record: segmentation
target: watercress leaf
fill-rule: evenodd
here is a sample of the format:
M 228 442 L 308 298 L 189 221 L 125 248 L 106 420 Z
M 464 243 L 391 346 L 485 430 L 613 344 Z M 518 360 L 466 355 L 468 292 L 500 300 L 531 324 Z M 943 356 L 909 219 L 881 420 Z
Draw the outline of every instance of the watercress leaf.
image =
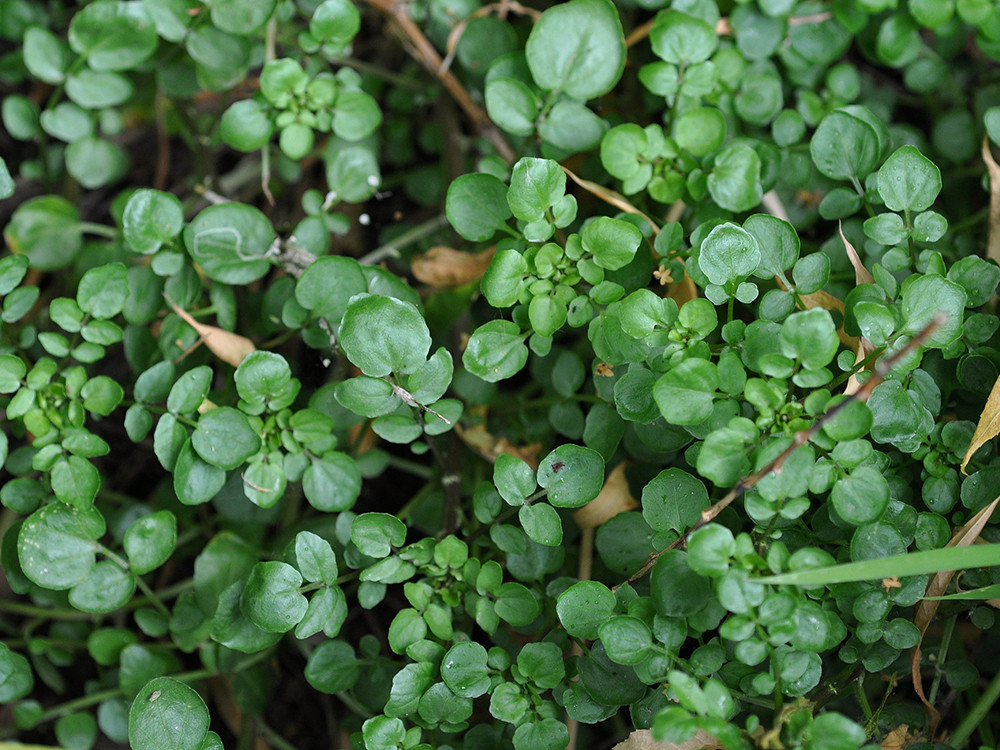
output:
M 539 98 L 526 83 L 511 77 L 495 77 L 487 80 L 485 90 L 485 100 L 487 112 L 491 120 L 500 128 L 506 132 L 516 136 L 531 136 L 535 130 L 535 123 L 541 103 Z M 452 225 L 457 227 L 452 220 Z
M 237 285 L 247 284 L 264 276 L 271 267 L 271 262 L 266 256 L 275 238 L 274 228 L 264 214 L 252 206 L 231 202 L 208 207 L 201 212 L 188 224 L 183 233 L 184 243 L 192 257 L 210 278 L 220 282 Z
M 144 685 L 136 695 L 129 710 L 128 729 L 128 742 L 137 750 L 200 750 L 209 732 L 210 718 L 208 709 L 201 697 L 193 688 L 171 677 L 157 677 Z
M 195 411 L 203 402 L 211 384 L 213 373 L 210 367 L 202 365 L 194 368 L 181 375 L 171 386 L 167 399 L 167 408 L 169 412 L 176 414 L 185 414 Z M 163 372 L 156 375 L 157 383 L 164 384 L 168 371 L 165 367 Z M 154 392 L 158 394 L 161 390 L 161 385 L 156 385 Z M 173 371 L 172 364 L 168 372 Z
M 581 236 L 584 250 L 593 254 L 595 263 L 602 268 L 610 270 L 618 270 L 632 261 L 643 238 L 641 233 L 635 225 L 626 221 L 607 217 L 599 217 L 586 224 L 582 231 Z
M 230 407 L 217 407 L 206 412 L 199 417 L 198 424 L 192 436 L 192 447 L 205 462 L 225 470 L 231 470 L 240 466 L 251 456 L 257 453 L 261 447 L 261 439 L 242 412 Z
M 595 581 L 581 581 L 572 585 L 559 596 L 556 603 L 556 613 L 567 632 L 573 636 L 592 640 L 597 638 L 600 626 L 612 616 L 616 604 L 614 594 L 604 585 Z
M 629 616 L 615 616 L 599 625 L 598 634 L 605 647 L 608 658 L 619 664 L 630 665 L 635 665 L 645 661 L 653 647 L 652 634 L 648 625 L 641 619 Z
M 17 538 L 17 553 L 22 571 L 32 582 L 49 589 L 58 590 L 69 589 L 87 579 L 96 562 L 97 541 L 105 532 L 105 520 L 94 507 L 78 508 L 58 503 L 54 503 L 37 510 L 22 523 Z
M 823 288 L 829 280 L 830 270 L 830 259 L 824 252 L 815 252 L 800 258 L 793 267 L 792 275 L 797 291 L 801 294 L 810 294 Z
M 406 534 L 406 526 L 395 516 L 384 513 L 365 513 L 356 517 L 351 528 L 351 540 L 363 554 L 376 558 L 383 558 L 389 555 L 394 547 L 402 547 Z
M 134 593 L 136 586 L 136 578 L 117 564 L 106 559 L 97 563 L 91 571 L 86 580 L 75 586 L 69 592 L 69 602 L 75 609 L 94 614 L 102 614 L 118 610 L 127 603 Z
M 239 35 L 249 35 L 260 29 L 267 21 L 274 11 L 276 0 L 213 0 L 209 4 L 211 8 L 211 20 L 216 27 L 226 32 Z
M 86 136 L 75 140 L 66 147 L 65 156 L 67 172 L 85 188 L 94 189 L 114 182 L 123 176 L 128 166 L 128 159 L 123 149 L 116 144 L 96 136 Z
M 533 78 L 542 89 L 563 91 L 571 97 L 582 101 L 600 96 L 611 90 L 618 81 L 624 69 L 626 52 L 623 30 L 615 6 L 607 0 L 572 0 L 547 9 L 533 26 L 525 47 L 525 56 Z
M 467 698 L 476 698 L 486 693 L 491 686 L 486 649 L 478 643 L 470 641 L 455 644 L 445 653 L 441 665 L 441 676 L 448 688 L 457 696 Z
M 81 278 L 77 293 L 77 301 L 83 311 L 98 319 L 109 319 L 121 311 L 128 296 L 127 270 L 123 263 L 111 263 L 91 269 Z
M 99 375 L 88 380 L 80 390 L 84 408 L 93 413 L 102 416 L 108 416 L 121 402 L 124 396 L 124 390 L 116 381 L 107 376 Z
M 257 563 L 252 570 L 241 595 L 240 606 L 253 623 L 265 631 L 273 633 L 284 633 L 294 627 L 304 616 L 309 602 L 298 590 L 302 583 L 302 575 L 292 566 L 280 561 L 266 561 Z
M 426 361 L 431 342 L 430 333 L 419 311 L 413 305 L 391 297 L 376 295 L 366 295 L 356 299 L 348 305 L 341 326 L 341 345 L 347 357 L 367 375 L 375 377 L 383 377 L 394 372 L 404 374 L 414 372 Z
M 702 243 L 698 261 L 699 267 L 712 283 L 721 286 L 740 282 L 756 271 L 761 261 L 760 246 L 755 236 L 741 227 L 731 223 L 724 223 L 714 227 Z
M 65 43 L 49 30 L 40 26 L 32 26 L 25 30 L 22 41 L 23 45 L 22 53 L 25 66 L 32 75 L 45 83 L 56 85 L 62 83 L 70 64 L 70 55 Z
M 850 475 L 835 483 L 830 494 L 831 502 L 838 515 L 845 521 L 855 526 L 859 526 L 877 521 L 883 516 L 889 505 L 890 495 L 889 486 L 883 474 L 871 466 L 862 466 L 853 470 Z
M 731 558 L 736 551 L 736 544 L 732 532 L 726 527 L 715 523 L 711 523 L 697 530 L 689 537 L 687 550 L 688 554 L 688 564 L 692 570 L 701 575 L 712 578 L 722 576 L 728 571 Z
M 77 209 L 68 201 L 60 196 L 50 195 L 27 200 L 16 209 L 9 223 L 4 229 L 4 238 L 13 251 L 26 254 L 32 267 L 42 270 L 53 270 L 66 266 L 76 257 L 82 246 L 82 233 Z
M 391 383 L 381 378 L 372 378 L 365 376 L 356 376 L 338 384 L 335 391 L 335 398 L 342 406 L 358 415 L 368 418 L 372 418 L 387 414 L 397 409 L 400 402 Z
M 878 132 L 870 123 L 841 108 L 826 115 L 817 128 L 810 142 L 810 154 L 818 170 L 830 179 L 845 179 L 862 180 L 873 170 L 880 156 L 881 148 Z
M 181 503 L 188 505 L 197 505 L 207 503 L 221 491 L 226 479 L 226 471 L 203 460 L 192 447 L 191 440 L 184 437 L 185 432 L 181 437 L 181 442 L 176 454 L 172 470 L 174 491 Z M 165 418 L 173 415 L 164 415 Z
M 666 62 L 679 65 L 695 63 L 707 60 L 718 46 L 718 39 L 712 26 L 705 21 L 681 10 L 659 10 L 649 34 L 652 48 L 655 54 Z
M 565 444 L 552 451 L 540 462 L 537 474 L 537 483 L 548 491 L 548 500 L 553 506 L 574 508 L 582 506 L 594 499 L 599 494 L 604 482 L 604 459 L 599 453 L 589 448 L 572 444 Z
M 528 349 L 524 342 L 525 337 L 516 323 L 499 319 L 488 322 L 476 329 L 470 339 L 462 357 L 463 364 L 466 370 L 481 379 L 491 383 L 511 377 L 522 369 L 527 361 Z
M 513 166 L 511 183 L 506 196 L 509 207 L 515 217 L 527 222 L 536 222 L 544 219 L 546 210 L 557 203 L 565 195 L 566 175 L 554 160 L 529 157 L 523 157 Z
M 28 695 L 34 686 L 34 678 L 32 670 L 27 658 L 19 653 L 13 651 L 5 644 L 0 643 L 0 695 L 0 701 L 7 703 L 16 701 Z
M 943 315 L 943 323 L 925 340 L 924 345 L 933 348 L 944 348 L 961 336 L 964 309 L 967 300 L 965 289 L 937 274 L 915 275 L 907 278 L 901 286 L 901 304 L 904 320 L 903 331 L 912 335 L 921 331 L 938 315 Z
M 898 212 L 923 211 L 932 205 L 940 192 L 942 183 L 940 171 L 936 165 L 920 153 L 916 146 L 906 145 L 896 150 L 886 161 L 878 171 L 877 176 L 878 191 L 889 210 Z
M 712 414 L 714 394 L 720 384 L 716 366 L 707 360 L 692 358 L 683 361 L 658 379 L 653 387 L 653 397 L 660 411 L 669 424 L 681 425 L 696 424 L 705 420 Z
M 707 187 L 714 201 L 724 209 L 736 212 L 749 210 L 759 204 L 763 195 L 761 180 L 762 165 L 760 157 L 753 148 L 739 143 L 725 147 L 716 157 L 713 168 L 707 179 Z
M 648 524 L 657 531 L 672 530 L 680 533 L 693 525 L 700 517 L 702 511 L 710 506 L 708 493 L 703 482 L 682 469 L 672 468 L 661 472 L 643 488 L 641 499 L 642 514 Z
M 522 584 L 514 582 L 507 582 L 500 585 L 495 593 L 496 598 L 495 605 L 496 615 L 514 627 L 523 627 L 529 625 L 537 618 L 541 611 L 541 606 L 536 597 L 529 589 Z
M 235 102 L 226 109 L 221 118 L 219 128 L 220 136 L 225 143 L 242 152 L 251 152 L 262 148 L 268 144 L 274 132 L 274 127 L 271 121 L 268 108 L 253 98 Z
M 519 509 L 518 515 L 521 525 L 525 532 L 532 541 L 547 546 L 556 546 L 562 543 L 563 535 L 562 523 L 558 514 L 552 506 L 544 502 L 537 502 L 529 505 L 522 505 Z
M 143 575 L 159 567 L 168 560 L 176 545 L 177 537 L 177 520 L 173 513 L 167 510 L 161 510 L 138 519 L 130 524 L 123 538 L 123 548 L 128 558 L 131 571 L 136 574 Z
M 546 718 L 536 722 L 529 721 L 519 725 L 515 731 L 512 739 L 514 750 L 558 750 L 567 746 L 569 742 L 569 732 L 564 722 L 554 718 Z
M 362 475 L 357 463 L 350 455 L 332 450 L 319 457 L 310 457 L 310 465 L 305 469 L 302 479 L 303 492 L 307 500 L 314 508 L 326 512 L 339 512 L 351 509 L 360 494 L 362 483 Z
M 338 150 L 334 156 L 326 162 L 326 177 L 329 189 L 329 199 L 338 198 L 349 203 L 358 203 L 366 200 L 374 194 L 381 181 L 381 176 L 377 159 L 371 149 L 363 146 L 348 146 Z
M 316 39 L 330 42 L 340 45 L 349 43 L 359 30 L 361 21 L 359 12 L 350 0 L 324 0 L 313 12 L 309 25 L 310 34 Z
M 510 505 L 521 505 L 527 497 L 533 493 L 536 488 L 535 473 L 527 463 L 521 459 L 507 453 L 499 453 L 494 464 L 493 481 L 502 498 Z
M 795 359 L 806 369 L 811 370 L 824 367 L 831 362 L 839 349 L 840 343 L 832 317 L 827 310 L 820 308 L 813 309 L 794 313 L 787 318 L 782 327 L 781 334 L 781 345 L 784 356 Z
M 253 351 L 244 358 L 234 373 L 234 379 L 240 399 L 251 408 L 246 410 L 256 414 L 265 409 L 276 412 L 291 405 L 299 390 L 299 382 L 292 378 L 291 369 L 284 357 L 274 352 Z
M 794 265 L 799 256 L 800 240 L 794 229 L 788 222 L 767 214 L 753 214 L 743 224 L 743 229 L 750 233 L 756 239 L 760 255 L 759 263 L 753 274 L 759 278 L 765 279 L 782 274 Z
M 327 318 L 332 322 L 339 323 L 345 312 L 351 297 L 364 293 L 368 290 L 367 282 L 358 262 L 352 258 L 340 256 L 328 256 L 317 259 L 304 270 L 295 287 L 295 298 L 302 306 L 311 311 L 314 315 Z
M 69 25 L 68 42 L 73 51 L 85 57 L 89 66 L 96 71 L 114 71 L 134 69 L 153 54 L 158 42 L 155 26 L 144 4 L 115 1 L 109 1 L 86 6 L 74 15 Z
M 472 241 L 482 241 L 490 239 L 497 231 L 504 227 L 511 214 L 510 207 L 507 202 L 507 188 L 496 176 L 483 173 L 462 175 L 451 183 L 446 194 L 445 205 L 446 216 L 454 229 L 465 238 Z

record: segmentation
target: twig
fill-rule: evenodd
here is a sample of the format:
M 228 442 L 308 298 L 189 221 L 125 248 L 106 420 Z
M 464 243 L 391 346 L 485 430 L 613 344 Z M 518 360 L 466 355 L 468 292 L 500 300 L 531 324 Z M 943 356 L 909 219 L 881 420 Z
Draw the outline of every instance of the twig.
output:
M 422 65 L 442 83 L 480 132 L 494 147 L 502 158 L 509 163 L 515 163 L 517 154 L 497 127 L 492 123 L 484 109 L 473 101 L 460 81 L 449 70 L 442 70 L 443 60 L 438 52 L 409 15 L 406 3 L 389 0 L 365 0 L 368 4 L 389 16 L 398 26 L 412 46 L 415 56 Z
M 829 410 L 812 425 L 795 433 L 791 444 L 768 464 L 756 472 L 743 478 L 720 500 L 704 511 L 698 521 L 669 546 L 665 549 L 651 554 L 639 570 L 628 579 L 627 583 L 632 583 L 648 573 L 662 554 L 681 546 L 692 533 L 711 522 L 726 508 L 770 473 L 780 473 L 784 463 L 798 448 L 806 443 L 853 401 L 866 401 L 875 387 L 882 382 L 893 368 L 919 346 L 938 328 L 946 321 L 940 312 L 930 321 L 926 327 L 891 357 L 878 361 L 872 374 L 859 389 Z M 622 583 L 611 589 L 616 590 Z

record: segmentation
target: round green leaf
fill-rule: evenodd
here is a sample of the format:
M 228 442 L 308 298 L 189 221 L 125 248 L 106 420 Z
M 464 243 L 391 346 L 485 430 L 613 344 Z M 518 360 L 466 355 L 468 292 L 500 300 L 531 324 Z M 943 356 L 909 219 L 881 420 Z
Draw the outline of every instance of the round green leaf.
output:
M 122 176 L 127 169 L 128 161 L 124 151 L 117 145 L 96 136 L 87 136 L 76 140 L 67 146 L 65 154 L 67 172 L 85 188 L 92 189 L 114 182 Z
M 41 508 L 26 519 L 20 529 L 17 541 L 18 558 L 24 574 L 32 581 L 40 586 L 56 590 L 69 589 L 87 579 L 96 562 L 95 556 L 98 546 L 96 542 L 105 532 L 105 521 L 95 508 L 82 509 L 57 503 Z
M 258 279 L 268 272 L 271 264 L 266 256 L 275 238 L 274 230 L 269 220 L 257 208 L 237 203 L 227 203 L 208 207 L 196 216 L 185 229 L 183 235 L 185 244 L 193 258 L 212 279 L 229 284 L 242 285 Z
M 86 57 L 91 68 L 98 71 L 132 70 L 154 53 L 158 42 L 155 26 L 144 4 L 114 0 L 87 5 L 74 15 L 69 26 L 68 42 L 73 51 Z
M 326 453 L 321 457 L 313 457 L 302 478 L 303 493 L 310 504 L 316 509 L 326 512 L 340 512 L 352 508 L 360 493 L 362 484 L 362 476 L 356 461 L 349 455 L 334 451 Z
M 29 663 L 26 657 L 11 650 L 6 644 L 0 643 L 0 701 L 7 703 L 19 700 L 30 693 L 34 684 L 33 674 Z
M 641 500 L 643 517 L 652 528 L 658 531 L 672 530 L 681 533 L 699 520 L 702 511 L 708 508 L 710 504 L 707 490 L 703 482 L 680 468 L 672 468 L 661 472 L 643 488 Z
M 936 165 L 920 153 L 916 146 L 906 145 L 896 150 L 886 161 L 878 171 L 878 191 L 889 210 L 898 212 L 924 211 L 933 204 L 941 190 L 942 184 L 940 171 Z
M 869 466 L 862 466 L 857 468 L 848 476 L 836 482 L 831 490 L 830 499 L 838 515 L 845 521 L 855 526 L 859 526 L 877 521 L 881 518 L 889 506 L 890 494 L 889 485 L 881 472 Z
M 261 446 L 260 436 L 251 426 L 243 413 L 230 407 L 218 407 L 202 414 L 192 437 L 192 446 L 201 458 L 211 465 L 227 470 L 235 469 L 260 450 Z
M 347 357 L 367 375 L 375 377 L 383 377 L 395 373 L 407 374 L 415 371 L 426 362 L 431 343 L 430 333 L 419 311 L 412 305 L 392 297 L 377 295 L 367 295 L 357 299 L 349 305 L 344 315 L 340 331 L 341 345 Z
M 516 136 L 531 136 L 535 130 L 535 123 L 541 103 L 537 95 L 523 82 L 515 78 L 507 77 L 493 77 L 486 82 L 485 93 L 486 108 L 491 120 L 504 131 Z
M 535 542 L 547 546 L 556 546 L 562 543 L 563 537 L 562 523 L 558 514 L 552 506 L 544 502 L 536 502 L 532 504 L 520 506 L 518 516 L 522 527 L 530 539 Z
M 878 161 L 881 152 L 879 134 L 870 123 L 843 110 L 836 110 L 822 119 L 810 142 L 810 153 L 818 171 L 832 179 L 862 179 L 873 170 Z
M 124 606 L 132 596 L 136 587 L 135 577 L 111 561 L 104 560 L 97 563 L 85 580 L 71 589 L 69 593 L 69 603 L 81 611 L 98 614 L 112 612 Z
M 123 548 L 129 560 L 130 568 L 134 573 L 142 575 L 157 568 L 169 559 L 176 545 L 177 537 L 177 522 L 174 514 L 166 510 L 161 510 L 138 519 L 129 526 L 123 539 Z
M 706 360 L 691 358 L 683 361 L 658 379 L 653 387 L 653 397 L 661 413 L 669 424 L 680 425 L 696 424 L 705 420 L 712 414 L 714 394 L 720 384 L 716 365 Z
M 331 694 L 345 691 L 354 686 L 360 675 L 360 665 L 353 648 L 343 641 L 332 640 L 323 642 L 309 657 L 304 674 L 306 679 L 313 688 L 322 692 Z M 387 750 L 393 746 L 387 745 Z M 367 747 L 374 747 L 369 743 Z
M 140 189 L 131 195 L 125 207 L 122 218 L 123 232 L 125 239 L 136 253 L 153 254 L 165 243 L 169 242 L 179 234 L 184 225 L 184 217 L 181 203 L 173 194 L 151 189 Z
M 481 326 L 473 333 L 463 354 L 462 363 L 470 373 L 488 382 L 495 382 L 511 377 L 522 369 L 527 360 L 528 350 L 524 342 L 525 336 L 514 322 L 502 320 L 494 320 Z
M 700 157 L 713 153 L 721 146 L 725 139 L 727 130 L 725 117 L 719 109 L 708 107 L 699 107 L 687 111 L 675 120 L 672 127 L 674 138 L 679 146 L 695 156 Z
M 263 27 L 273 13 L 276 5 L 276 0 L 213 0 L 207 4 L 211 6 L 211 20 L 216 27 L 228 33 L 240 35 L 249 35 Z
M 376 558 L 383 558 L 389 555 L 394 547 L 401 547 L 406 538 L 406 525 L 395 516 L 384 513 L 365 513 L 356 517 L 351 528 L 351 540 L 363 554 Z
M 303 580 L 300 572 L 290 565 L 279 561 L 264 561 L 256 564 L 251 571 L 241 596 L 240 605 L 243 611 L 256 626 L 270 633 L 284 633 L 294 627 L 304 616 L 309 603 L 299 590 Z
M 52 491 L 59 500 L 69 505 L 84 509 L 92 506 L 101 483 L 100 473 L 92 463 L 84 458 L 76 455 L 71 455 L 59 459 L 52 467 L 50 476 Z
M 489 239 L 504 226 L 511 215 L 511 209 L 507 202 L 507 188 L 496 176 L 483 173 L 461 175 L 449 185 L 445 201 L 445 210 L 448 220 L 459 234 L 471 241 L 484 241 Z
M 761 161 L 756 151 L 748 146 L 736 144 L 728 146 L 717 156 L 712 170 L 707 179 L 708 189 L 713 199 L 723 208 L 736 212 L 749 210 L 760 203 L 763 193 L 761 185 Z
M 569 634 L 580 638 L 597 639 L 600 626 L 612 616 L 615 605 L 615 595 L 604 585 L 595 581 L 580 581 L 567 588 L 559 597 L 556 604 L 556 611 L 561 623 Z
M 39 26 L 32 26 L 25 31 L 23 37 L 23 58 L 25 66 L 32 75 L 45 83 L 56 85 L 62 82 L 70 63 L 70 55 L 65 43 L 49 30 Z
M 620 78 L 625 66 L 626 49 L 622 27 L 615 6 L 607 0 L 571 0 L 546 10 L 533 26 L 525 48 L 526 59 L 534 80 L 543 89 L 561 91 L 578 100 L 588 100 L 609 92 Z
M 26 254 L 32 267 L 47 271 L 64 267 L 75 258 L 82 246 L 82 235 L 78 213 L 74 205 L 62 197 L 52 195 L 30 199 L 19 206 L 4 231 L 4 237 L 13 251 Z
M 135 750 L 200 750 L 208 732 L 210 721 L 208 709 L 199 694 L 191 687 L 170 677 L 159 677 L 150 681 L 138 692 L 129 710 L 128 741 Z
M 618 664 L 635 665 L 645 660 L 653 646 L 652 635 L 646 623 L 636 617 L 624 616 L 618 616 L 605 621 L 599 626 L 598 634 L 610 659 Z
M 445 654 L 441 663 L 441 676 L 445 683 L 454 694 L 466 698 L 476 698 L 486 693 L 491 684 L 487 662 L 487 653 L 485 648 L 477 642 L 465 641 L 452 646 Z
M 575 508 L 586 504 L 598 496 L 603 486 L 604 478 L 604 460 L 600 453 L 589 448 L 572 444 L 565 444 L 550 452 L 540 463 L 537 473 L 538 484 L 548 490 L 548 500 L 553 506 Z

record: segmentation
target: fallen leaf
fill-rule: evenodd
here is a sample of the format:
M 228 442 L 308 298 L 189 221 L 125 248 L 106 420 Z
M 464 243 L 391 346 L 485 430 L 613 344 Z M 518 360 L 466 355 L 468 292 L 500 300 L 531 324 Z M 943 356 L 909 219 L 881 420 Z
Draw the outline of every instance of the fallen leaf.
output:
M 960 467 L 963 474 L 967 474 L 965 470 L 968 463 L 977 450 L 1000 433 L 1000 377 L 998 377 L 990 393 Z
M 894 728 L 887 733 L 881 744 L 882 750 L 902 750 L 906 745 L 910 744 L 916 740 L 918 735 L 910 735 L 908 725 L 904 724 Z
M 597 183 L 581 178 L 564 166 L 562 166 L 563 171 L 577 184 L 584 189 L 609 204 L 627 213 L 632 213 L 642 217 L 651 225 L 654 234 L 658 234 L 660 230 L 658 225 L 647 215 L 637 208 L 622 195 L 613 190 L 604 187 Z
M 914 612 L 914 623 L 920 631 L 920 639 L 912 651 L 911 660 L 911 674 L 915 691 L 927 709 L 930 717 L 930 733 L 932 737 L 940 720 L 940 713 L 927 701 L 923 688 L 920 670 L 922 640 L 940 604 L 939 600 L 925 598 L 917 603 Z M 974 543 L 1000 502 L 999 496 L 993 502 L 979 511 L 954 533 L 946 547 L 965 547 Z M 939 571 L 929 580 L 924 597 L 934 597 L 943 595 L 956 571 Z
M 838 229 L 843 243 L 850 261 L 855 270 L 856 284 L 869 283 L 875 283 L 874 277 L 863 264 L 856 250 L 844 234 L 842 227 L 842 223 L 838 222 Z
M 990 208 L 989 215 L 990 219 L 987 249 L 987 257 L 1000 263 L 1000 167 L 993 157 L 990 147 L 988 137 L 984 136 L 982 147 L 982 157 L 988 171 L 990 186 Z
M 574 514 L 574 520 L 581 529 L 592 528 L 599 526 L 609 519 L 621 513 L 638 507 L 638 503 L 630 492 L 625 472 L 628 463 L 622 462 L 611 471 L 600 492 L 596 498 L 577 510 Z
M 464 427 L 460 424 L 455 424 L 455 430 L 465 444 L 492 464 L 502 452 L 523 460 L 531 466 L 533 470 L 537 470 L 539 463 L 539 455 L 542 445 L 538 442 L 522 446 L 517 445 L 504 437 L 497 437 L 488 432 L 486 428 L 486 418 L 488 411 L 488 406 L 474 407 L 467 412 L 466 416 L 470 418 L 480 417 L 480 423 L 472 427 Z
M 712 750 L 720 750 L 725 747 L 718 738 L 699 728 L 694 736 L 681 742 L 665 741 L 658 741 L 653 738 L 650 730 L 637 730 L 632 732 L 627 739 L 614 746 L 613 750 L 701 750 L 705 748 Z
M 456 288 L 478 280 L 482 277 L 489 265 L 495 252 L 495 248 L 490 248 L 476 254 L 458 251 L 446 246 L 434 246 L 428 252 L 412 258 L 411 269 L 415 277 L 421 282 L 437 288 Z
M 201 342 L 221 360 L 237 368 L 245 357 L 257 349 L 250 339 L 214 326 L 206 325 L 198 322 L 188 313 L 167 297 L 167 300 L 174 312 L 198 333 Z

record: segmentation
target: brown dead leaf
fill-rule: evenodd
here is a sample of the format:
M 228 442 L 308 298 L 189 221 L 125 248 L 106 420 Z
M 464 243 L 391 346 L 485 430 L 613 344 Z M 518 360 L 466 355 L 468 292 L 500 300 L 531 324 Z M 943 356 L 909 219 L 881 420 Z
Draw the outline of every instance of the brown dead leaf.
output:
M 234 367 L 238 367 L 245 357 L 257 349 L 250 339 L 220 328 L 200 323 L 175 303 L 167 296 L 168 302 L 176 314 L 197 332 L 201 340 L 218 358 Z
M 517 445 L 504 437 L 496 437 L 487 431 L 486 426 L 487 407 L 483 406 L 470 409 L 466 416 L 475 417 L 477 411 L 481 420 L 479 424 L 470 428 L 463 427 L 460 423 L 455 425 L 455 429 L 462 441 L 474 451 L 492 464 L 502 452 L 523 460 L 531 466 L 533 470 L 537 470 L 539 463 L 539 455 L 542 445 L 538 442 L 522 446 Z
M 889 730 L 881 744 L 882 750 L 901 750 L 918 739 L 918 734 L 911 735 L 908 725 L 904 724 Z
M 681 742 L 656 741 L 649 730 L 637 730 L 632 732 L 626 740 L 614 746 L 613 750 L 701 750 L 705 747 L 709 750 L 720 750 L 725 747 L 718 738 L 699 728 L 695 735 L 689 739 Z
M 871 283 L 875 282 L 874 277 L 863 264 L 856 250 L 844 234 L 842 227 L 842 223 L 838 221 L 838 230 L 850 261 L 855 270 L 856 280 L 856 284 Z
M 495 252 L 493 247 L 476 254 L 463 252 L 444 246 L 434 246 L 426 253 L 412 258 L 411 267 L 414 276 L 421 282 L 437 288 L 456 288 L 478 280 L 482 277 L 489 265 Z
M 911 674 L 915 690 L 927 709 L 930 717 L 930 735 L 933 736 L 941 715 L 927 700 L 923 689 L 920 668 L 922 639 L 940 604 L 940 600 L 923 598 L 916 606 L 914 612 L 914 623 L 920 631 L 920 640 L 913 648 L 911 658 Z M 993 502 L 979 511 L 954 533 L 946 547 L 964 547 L 975 543 L 1000 501 L 998 496 Z M 925 597 L 935 597 L 943 595 L 956 571 L 939 571 L 932 576 L 925 592 Z
M 964 456 L 960 468 L 964 475 L 968 463 L 977 450 L 990 440 L 1000 434 L 1000 377 L 998 377 L 990 393 L 986 404 L 981 414 L 968 448 Z
M 990 219 L 987 250 L 987 257 L 1000 263 L 1000 167 L 993 157 L 990 147 L 988 137 L 984 136 L 982 147 L 982 157 L 988 171 L 990 186 Z
M 679 308 L 688 301 L 697 298 L 697 289 L 692 278 L 685 272 L 680 280 L 674 281 L 667 286 L 666 297 L 674 300 L 677 304 Z
M 894 576 L 892 577 L 883 578 L 882 583 L 883 588 L 888 592 L 891 589 L 897 588 L 901 588 L 901 583 L 897 577 Z
M 600 492 L 596 498 L 576 511 L 574 515 L 574 520 L 581 529 L 592 528 L 599 526 L 609 519 L 621 513 L 638 507 L 638 501 L 631 495 L 625 473 L 627 462 L 622 462 L 611 471 Z

